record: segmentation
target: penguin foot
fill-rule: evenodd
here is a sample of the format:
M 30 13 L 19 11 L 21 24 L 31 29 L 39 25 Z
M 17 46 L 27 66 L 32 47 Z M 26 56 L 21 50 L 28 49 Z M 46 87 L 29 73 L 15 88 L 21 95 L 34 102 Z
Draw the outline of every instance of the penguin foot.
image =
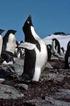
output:
M 30 77 L 26 74 L 22 75 L 19 79 L 19 81 L 27 84 L 31 82 L 32 81 Z

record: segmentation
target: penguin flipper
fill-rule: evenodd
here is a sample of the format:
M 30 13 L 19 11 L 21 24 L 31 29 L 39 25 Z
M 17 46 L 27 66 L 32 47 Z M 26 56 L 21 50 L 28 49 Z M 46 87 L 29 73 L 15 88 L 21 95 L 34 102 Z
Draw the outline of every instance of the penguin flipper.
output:
M 35 49 L 36 46 L 34 46 L 36 45 L 28 42 L 23 42 L 25 43 L 21 43 L 19 46 L 19 48 L 23 48 L 26 49 L 31 50 Z

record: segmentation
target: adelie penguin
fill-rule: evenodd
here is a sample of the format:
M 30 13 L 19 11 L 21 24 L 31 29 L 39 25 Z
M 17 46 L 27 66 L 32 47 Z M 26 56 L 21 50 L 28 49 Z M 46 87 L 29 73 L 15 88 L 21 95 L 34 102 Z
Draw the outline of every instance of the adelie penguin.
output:
M 2 34 L 4 31 L 5 30 L 0 29 L 0 56 L 1 56 L 3 43 L 3 39 Z
M 15 36 L 16 30 L 8 30 L 4 37 L 3 38 L 3 51 L 6 51 L 4 50 L 14 53 L 16 45 L 16 37 Z
M 70 42 L 69 40 L 67 47 L 67 49 L 65 55 L 65 69 L 69 69 L 70 67 Z
M 48 61 L 51 60 L 52 52 L 52 45 L 50 44 L 47 45 L 48 57 Z
M 16 30 L 8 30 L 4 37 L 3 36 L 3 41 L 2 54 L 1 56 L 3 60 L 3 63 L 7 63 L 5 62 L 9 63 L 13 63 L 14 59 L 13 61 L 14 52 L 16 47 L 16 37 L 15 36 Z
M 59 41 L 55 38 L 53 38 L 52 41 L 52 49 L 54 54 L 58 56 L 59 53 L 60 55 L 60 45 Z
M 25 22 L 23 28 L 23 29 L 25 36 L 25 42 L 19 46 L 25 48 L 25 53 L 24 66 L 24 70 L 22 76 L 23 80 L 26 81 L 30 81 L 28 80 L 35 81 L 39 81 L 41 73 L 42 70 L 47 61 L 47 50 L 46 46 L 44 42 L 37 34 L 32 23 L 32 20 L 30 15 Z
M 59 42 L 56 38 L 53 38 L 52 41 L 52 51 L 53 55 L 59 58 L 62 58 L 63 60 L 64 56 L 63 48 L 61 48 L 61 46 Z

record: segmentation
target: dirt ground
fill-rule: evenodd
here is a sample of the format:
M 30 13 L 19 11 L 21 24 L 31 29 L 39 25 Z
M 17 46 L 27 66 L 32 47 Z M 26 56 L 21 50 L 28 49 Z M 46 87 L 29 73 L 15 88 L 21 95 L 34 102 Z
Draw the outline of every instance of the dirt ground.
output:
M 64 69 L 64 61 L 58 60 L 53 60 L 48 62 L 53 66 L 53 69 L 44 68 L 46 69 L 42 72 L 41 77 L 39 82 L 32 82 L 28 84 L 25 84 L 26 87 L 28 87 L 24 89 L 22 86 L 15 86 L 20 82 L 13 81 L 6 82 L 7 84 L 11 83 L 11 86 L 14 86 L 17 90 L 23 94 L 24 94 L 24 96 L 20 98 L 14 99 L 0 99 L 0 106 L 70 106 L 70 69 Z

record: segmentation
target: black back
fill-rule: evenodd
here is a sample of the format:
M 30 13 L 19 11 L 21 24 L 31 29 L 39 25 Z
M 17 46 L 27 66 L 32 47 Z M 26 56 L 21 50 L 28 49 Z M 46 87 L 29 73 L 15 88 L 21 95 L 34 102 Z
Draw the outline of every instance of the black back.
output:
M 67 50 L 65 54 L 65 68 L 68 69 L 69 69 L 69 66 L 68 59 L 70 56 L 70 41 L 69 41 L 67 46 Z
M 48 56 L 48 60 L 52 59 L 51 58 L 52 52 L 51 53 L 52 47 L 49 43 L 47 46 Z

